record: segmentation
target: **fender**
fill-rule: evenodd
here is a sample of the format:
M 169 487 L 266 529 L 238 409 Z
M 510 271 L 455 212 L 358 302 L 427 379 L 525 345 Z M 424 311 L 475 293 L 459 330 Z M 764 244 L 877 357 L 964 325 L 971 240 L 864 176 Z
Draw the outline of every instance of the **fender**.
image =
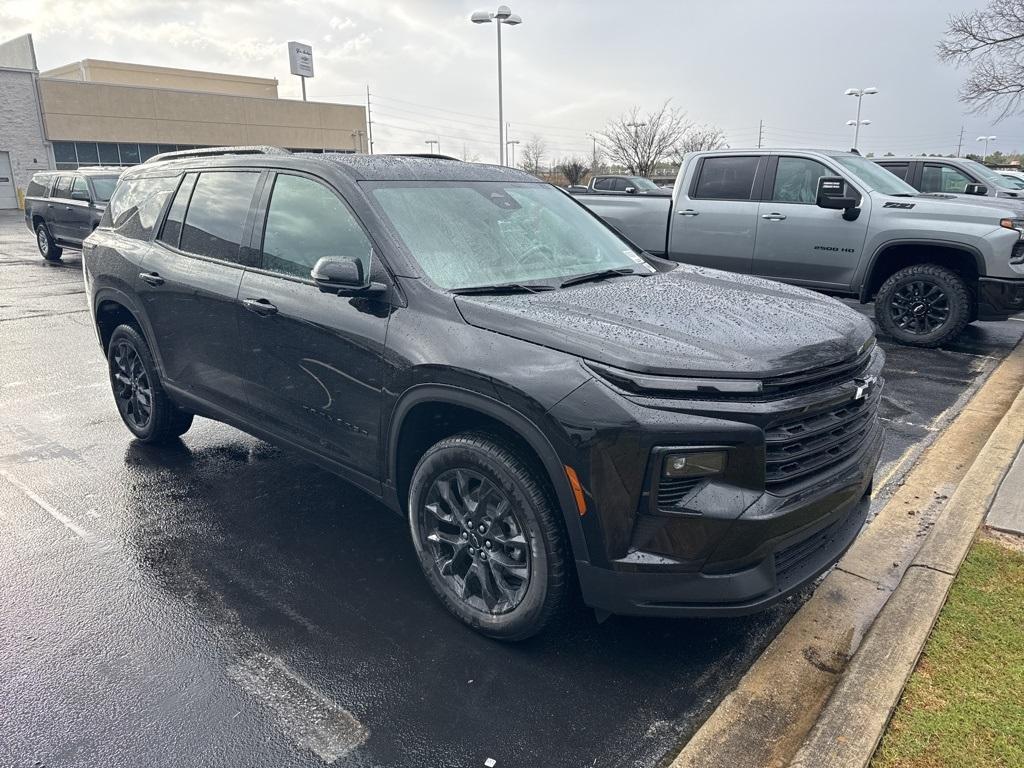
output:
M 937 246 L 959 249 L 968 252 L 973 255 L 979 276 L 986 276 L 984 257 L 976 247 L 955 241 L 935 239 L 909 239 L 896 239 L 887 241 L 878 246 L 867 263 L 867 267 L 861 278 L 859 293 L 859 299 L 862 304 L 871 300 L 868 294 L 869 279 L 872 274 L 878 260 L 883 252 L 893 246 L 906 245 Z
M 554 488 L 568 533 L 575 561 L 590 561 L 579 515 L 575 514 L 576 502 L 557 453 L 543 432 L 524 415 L 502 402 L 482 394 L 445 384 L 424 384 L 414 386 L 404 392 L 392 412 L 391 423 L 388 430 L 386 495 L 389 504 L 401 509 L 394 480 L 397 474 L 398 438 L 406 416 L 415 406 L 425 402 L 450 404 L 479 411 L 500 422 L 523 438 L 540 459 Z
M 99 306 L 105 301 L 112 301 L 120 304 L 130 311 L 140 324 L 143 335 L 149 346 L 159 373 L 161 373 L 163 368 L 162 359 L 156 339 L 148 320 L 139 303 L 132 297 L 120 288 L 110 285 L 106 285 L 96 289 L 91 304 L 92 316 L 98 339 L 101 339 L 99 327 L 97 319 Z

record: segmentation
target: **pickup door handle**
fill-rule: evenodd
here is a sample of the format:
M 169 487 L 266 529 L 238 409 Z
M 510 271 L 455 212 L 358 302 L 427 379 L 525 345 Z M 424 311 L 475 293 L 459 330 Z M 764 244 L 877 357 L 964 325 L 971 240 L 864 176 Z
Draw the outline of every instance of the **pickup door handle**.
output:
M 787 217 L 783 214 L 775 212 L 772 213 L 764 214 L 760 217 L 765 220 L 778 221 L 785 220 Z
M 140 273 L 139 278 L 148 284 L 154 286 L 158 286 L 164 284 L 164 279 L 157 272 L 151 272 L 149 273 Z
M 248 310 L 262 316 L 268 316 L 278 313 L 278 308 L 266 299 L 264 298 L 257 299 L 253 298 L 247 298 L 242 300 L 242 305 Z
M 690 209 L 679 210 L 678 215 L 683 216 L 696 216 L 700 214 L 697 210 Z

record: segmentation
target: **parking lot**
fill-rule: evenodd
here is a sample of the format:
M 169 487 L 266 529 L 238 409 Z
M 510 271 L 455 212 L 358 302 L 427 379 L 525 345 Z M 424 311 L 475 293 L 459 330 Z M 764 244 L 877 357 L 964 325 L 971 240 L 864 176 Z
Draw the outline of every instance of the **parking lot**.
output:
M 0 612 L 0 766 L 214 765 L 485 766 L 651 766 L 681 746 L 799 606 L 799 598 L 745 619 L 672 621 L 613 618 L 600 625 L 581 608 L 569 625 L 516 646 L 492 642 L 454 621 L 430 593 L 412 553 L 404 521 L 347 484 L 285 452 L 226 426 L 200 419 L 174 449 L 134 444 L 118 418 L 85 302 L 79 254 L 69 250 L 61 263 L 44 263 L 20 215 L 2 214 L 0 222 L 0 586 L 4 607 Z M 1024 321 L 972 325 L 953 347 L 919 351 L 881 341 L 888 355 L 883 413 L 888 437 L 874 487 L 877 507 L 897 485 L 918 454 L 1024 334 Z

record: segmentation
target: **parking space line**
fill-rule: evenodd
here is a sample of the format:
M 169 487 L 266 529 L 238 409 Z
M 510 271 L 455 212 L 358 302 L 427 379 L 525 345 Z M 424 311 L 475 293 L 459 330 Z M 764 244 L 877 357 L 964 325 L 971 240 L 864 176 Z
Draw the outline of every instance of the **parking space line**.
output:
M 299 746 L 310 750 L 329 765 L 364 743 L 368 736 L 368 731 L 349 711 L 316 690 L 281 660 L 265 653 L 253 653 L 227 668 L 227 675 L 272 712 L 278 720 L 283 732 Z
M 26 485 L 13 476 L 6 469 L 0 469 L 0 475 L 17 488 L 41 509 L 83 540 L 88 540 L 92 538 L 91 534 L 68 517 L 59 511 L 39 496 Z

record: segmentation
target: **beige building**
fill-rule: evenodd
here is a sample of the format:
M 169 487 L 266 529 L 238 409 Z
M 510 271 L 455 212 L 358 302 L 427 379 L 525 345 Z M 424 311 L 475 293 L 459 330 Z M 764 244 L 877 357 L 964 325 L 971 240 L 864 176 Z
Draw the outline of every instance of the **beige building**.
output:
M 88 59 L 42 72 L 36 71 L 31 39 L 27 36 L 0 46 L 0 70 L 5 66 L 4 50 L 16 51 L 17 75 L 34 83 L 35 97 L 31 115 L 25 104 L 7 104 L 4 91 L 0 90 L 0 153 L 6 152 L 12 167 L 18 162 L 18 134 L 26 132 L 29 121 L 48 144 L 48 156 L 42 159 L 49 168 L 69 169 L 90 165 L 133 165 L 164 151 L 214 145 L 273 145 L 295 150 L 357 152 L 368 150 L 365 106 L 279 99 L 277 79 L 273 79 Z M 28 180 L 15 171 L 13 180 L 21 196 Z

